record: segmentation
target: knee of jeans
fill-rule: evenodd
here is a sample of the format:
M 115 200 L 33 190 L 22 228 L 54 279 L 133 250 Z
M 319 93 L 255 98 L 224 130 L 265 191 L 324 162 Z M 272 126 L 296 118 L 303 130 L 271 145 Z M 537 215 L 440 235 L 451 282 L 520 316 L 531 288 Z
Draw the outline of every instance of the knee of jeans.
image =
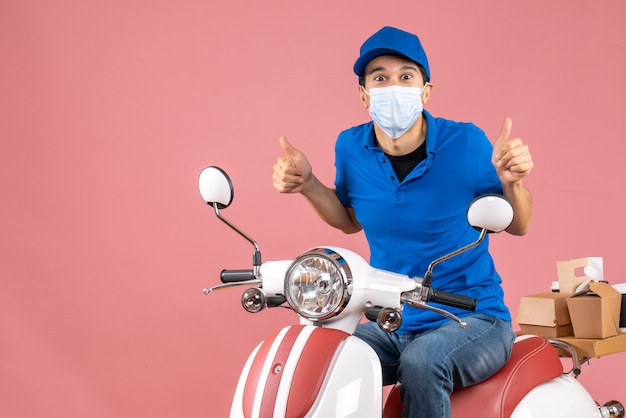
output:
M 440 370 L 445 360 L 441 355 L 442 354 L 441 350 L 431 350 L 423 345 L 419 346 L 416 344 L 409 344 L 401 354 L 399 367 L 401 371 L 410 372 L 414 371 L 421 374 L 427 375 L 431 373 L 435 373 Z
M 355 331 L 354 335 L 360 339 L 369 343 L 376 342 L 379 340 L 378 333 L 378 327 L 376 323 L 369 323 L 360 324 Z

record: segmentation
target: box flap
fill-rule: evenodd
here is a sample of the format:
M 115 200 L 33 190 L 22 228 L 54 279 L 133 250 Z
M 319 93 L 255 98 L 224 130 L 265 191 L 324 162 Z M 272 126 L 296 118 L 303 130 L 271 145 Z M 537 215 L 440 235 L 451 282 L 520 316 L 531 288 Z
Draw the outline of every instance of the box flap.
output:
M 589 287 L 591 291 L 602 297 L 620 297 L 620 292 L 605 282 L 590 282 Z
M 615 297 L 620 297 L 621 293 L 607 283 L 603 282 L 598 282 L 592 281 L 587 284 L 586 288 L 575 293 L 570 297 L 575 297 L 583 295 L 590 296 L 597 296 L 606 298 Z

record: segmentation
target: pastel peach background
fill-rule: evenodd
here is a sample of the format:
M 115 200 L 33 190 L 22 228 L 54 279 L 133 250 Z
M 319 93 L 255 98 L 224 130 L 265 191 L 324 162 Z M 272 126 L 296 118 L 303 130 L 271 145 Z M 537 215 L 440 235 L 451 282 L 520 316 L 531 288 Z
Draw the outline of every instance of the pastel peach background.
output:
M 427 108 L 436 115 L 476 123 L 494 138 L 505 115 L 513 118 L 513 133 L 529 143 L 537 166 L 526 182 L 534 196 L 534 220 L 531 233 L 522 239 L 498 234 L 493 241 L 493 253 L 505 280 L 506 299 L 515 314 L 520 296 L 547 290 L 556 276 L 556 262 L 587 256 L 604 256 L 606 278 L 613 283 L 626 282 L 624 198 L 626 156 L 626 3 L 620 0 L 435 1 L 343 1 L 55 0 L 4 0 L 0 1 L 0 418 L 68 417 L 226 417 L 237 376 L 250 350 L 269 332 L 296 320 L 286 309 L 250 315 L 239 308 L 239 290 L 204 296 L 201 288 L 217 283 L 222 268 L 248 268 L 252 247 L 214 218 L 197 193 L 197 175 L 206 165 L 219 165 L 230 173 L 235 185 L 235 202 L 225 215 L 259 241 L 265 260 L 290 258 L 317 244 L 342 245 L 368 256 L 363 235 L 345 236 L 324 226 L 301 197 L 280 195 L 271 187 L 271 167 L 280 153 L 278 137 L 284 134 L 309 156 L 319 177 L 330 184 L 333 178 L 333 146 L 338 131 L 369 119 L 358 100 L 356 78 L 350 71 L 362 40 L 385 24 L 419 33 L 429 54 L 435 90 Z M 626 403 L 626 353 L 593 360 L 580 379 L 600 403 L 616 397 Z

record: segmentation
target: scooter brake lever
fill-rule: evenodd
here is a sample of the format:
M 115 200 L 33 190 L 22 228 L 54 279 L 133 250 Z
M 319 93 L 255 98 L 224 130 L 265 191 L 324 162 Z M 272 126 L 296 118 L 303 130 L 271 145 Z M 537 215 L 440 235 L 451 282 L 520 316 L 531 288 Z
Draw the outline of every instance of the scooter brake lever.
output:
M 409 305 L 417 308 L 429 310 L 437 313 L 454 321 L 458 323 L 460 327 L 464 329 L 467 327 L 467 323 L 459 318 L 455 315 L 449 312 L 439 308 L 426 304 L 424 301 L 413 298 L 408 294 L 405 293 L 401 298 L 401 300 Z
M 220 290 L 232 287 L 236 287 L 246 285 L 260 285 L 263 281 L 259 279 L 255 279 L 251 280 L 236 282 L 226 283 L 218 285 L 208 288 L 204 288 L 203 291 L 204 294 L 208 294 L 218 290 Z

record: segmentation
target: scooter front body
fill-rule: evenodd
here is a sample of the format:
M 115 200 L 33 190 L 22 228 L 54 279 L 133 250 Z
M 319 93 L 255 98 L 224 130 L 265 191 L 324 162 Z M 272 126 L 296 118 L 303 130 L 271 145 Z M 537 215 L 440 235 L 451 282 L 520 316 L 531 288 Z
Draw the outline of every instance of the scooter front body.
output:
M 231 408 L 230 417 L 262 418 L 269 417 L 347 418 L 380 417 L 382 412 L 382 380 L 380 364 L 377 355 L 368 345 L 356 337 L 339 330 L 306 325 L 297 325 L 284 328 L 258 345 L 249 357 L 240 376 Z

